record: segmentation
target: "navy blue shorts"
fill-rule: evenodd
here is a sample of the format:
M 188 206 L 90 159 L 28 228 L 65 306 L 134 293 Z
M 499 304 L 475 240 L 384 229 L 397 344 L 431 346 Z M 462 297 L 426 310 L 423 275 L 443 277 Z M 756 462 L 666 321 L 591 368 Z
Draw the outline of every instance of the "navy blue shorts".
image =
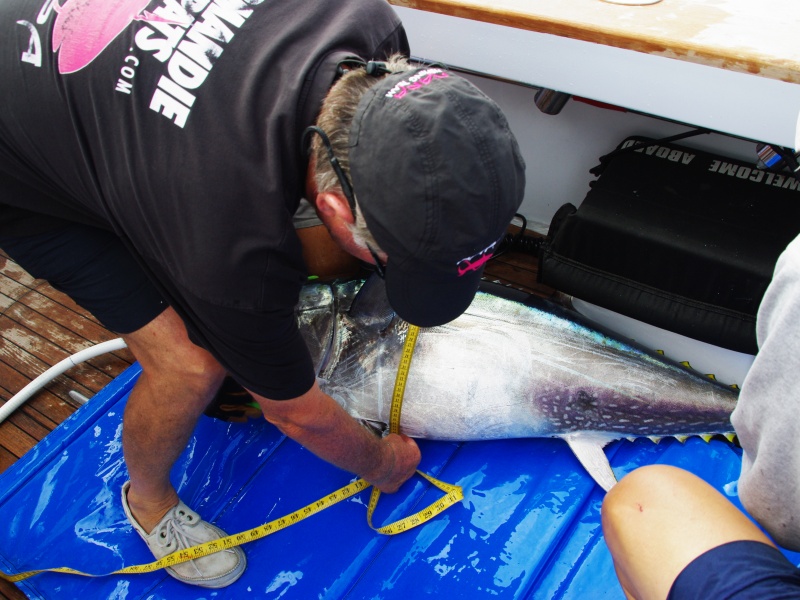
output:
M 24 269 L 34 277 L 43 279 L 87 310 L 107 328 L 122 335 L 138 330 L 159 315 L 168 305 L 118 237 L 110 232 L 86 225 L 66 222 L 64 226 L 41 233 L 19 237 L 0 235 L 0 247 Z
M 766 544 L 753 541 L 735 541 L 713 548 L 693 560 L 677 577 L 668 596 L 668 600 L 676 600 L 705 598 L 717 600 L 759 600 L 800 599 L 800 571 L 778 550 Z

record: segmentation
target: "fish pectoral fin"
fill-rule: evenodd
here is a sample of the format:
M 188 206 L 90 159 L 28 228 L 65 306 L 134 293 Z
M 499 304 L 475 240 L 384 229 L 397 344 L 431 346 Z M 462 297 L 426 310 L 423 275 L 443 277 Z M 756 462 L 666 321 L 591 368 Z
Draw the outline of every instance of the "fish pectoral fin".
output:
M 607 492 L 617 483 L 617 479 L 603 450 L 604 446 L 612 440 L 608 437 L 579 432 L 561 436 L 568 444 L 574 454 L 592 478 Z
M 382 437 L 388 433 L 389 428 L 387 424 L 382 422 L 365 419 L 359 419 L 358 422 L 365 428 L 373 433 L 379 437 Z

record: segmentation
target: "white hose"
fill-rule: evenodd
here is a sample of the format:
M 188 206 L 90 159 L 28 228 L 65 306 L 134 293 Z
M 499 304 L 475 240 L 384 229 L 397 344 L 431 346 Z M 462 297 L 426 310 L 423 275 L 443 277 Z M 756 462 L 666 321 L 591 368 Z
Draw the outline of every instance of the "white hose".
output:
M 106 353 L 126 348 L 126 344 L 121 337 L 92 346 L 80 351 L 64 359 L 44 372 L 33 380 L 4 404 L 0 409 L 0 424 L 34 394 L 51 381 L 72 367 L 80 363 Z

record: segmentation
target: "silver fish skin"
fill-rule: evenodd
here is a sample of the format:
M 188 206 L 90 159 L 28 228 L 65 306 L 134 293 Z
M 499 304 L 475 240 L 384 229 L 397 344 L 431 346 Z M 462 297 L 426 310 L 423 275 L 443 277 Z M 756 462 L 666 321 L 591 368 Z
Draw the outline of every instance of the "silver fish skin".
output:
M 585 459 L 605 461 L 596 455 L 605 443 L 620 438 L 676 436 L 733 432 L 729 419 L 737 400 L 737 392 L 621 339 L 591 327 L 576 314 L 557 305 L 498 286 L 485 285 L 462 316 L 443 326 L 421 329 L 409 368 L 399 430 L 414 438 L 463 441 L 531 437 L 559 437 L 567 440 L 586 467 Z M 408 325 L 389 308 L 381 280 L 372 278 L 362 285 L 361 281 L 305 286 L 298 309 L 298 323 L 313 356 L 321 388 L 356 418 L 371 423 L 388 424 L 394 384 Z M 605 489 L 614 484 L 606 478 Z

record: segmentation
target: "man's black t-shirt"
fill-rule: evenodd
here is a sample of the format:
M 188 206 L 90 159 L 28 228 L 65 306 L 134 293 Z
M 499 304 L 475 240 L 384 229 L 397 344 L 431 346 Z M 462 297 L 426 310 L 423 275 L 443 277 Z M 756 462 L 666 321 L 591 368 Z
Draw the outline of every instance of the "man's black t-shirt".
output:
M 396 50 L 407 54 L 407 39 L 396 15 L 383 0 L 114 0 L 5 0 L 0 7 L 0 204 L 0 228 L 29 232 L 30 220 L 21 219 L 17 208 L 112 229 L 137 253 L 186 322 L 191 334 L 249 389 L 274 399 L 292 398 L 310 389 L 314 373 L 292 312 L 306 273 L 291 218 L 304 191 L 306 161 L 299 144 L 303 130 L 314 121 L 323 98 L 335 78 L 337 65 L 345 56 L 383 57 Z

